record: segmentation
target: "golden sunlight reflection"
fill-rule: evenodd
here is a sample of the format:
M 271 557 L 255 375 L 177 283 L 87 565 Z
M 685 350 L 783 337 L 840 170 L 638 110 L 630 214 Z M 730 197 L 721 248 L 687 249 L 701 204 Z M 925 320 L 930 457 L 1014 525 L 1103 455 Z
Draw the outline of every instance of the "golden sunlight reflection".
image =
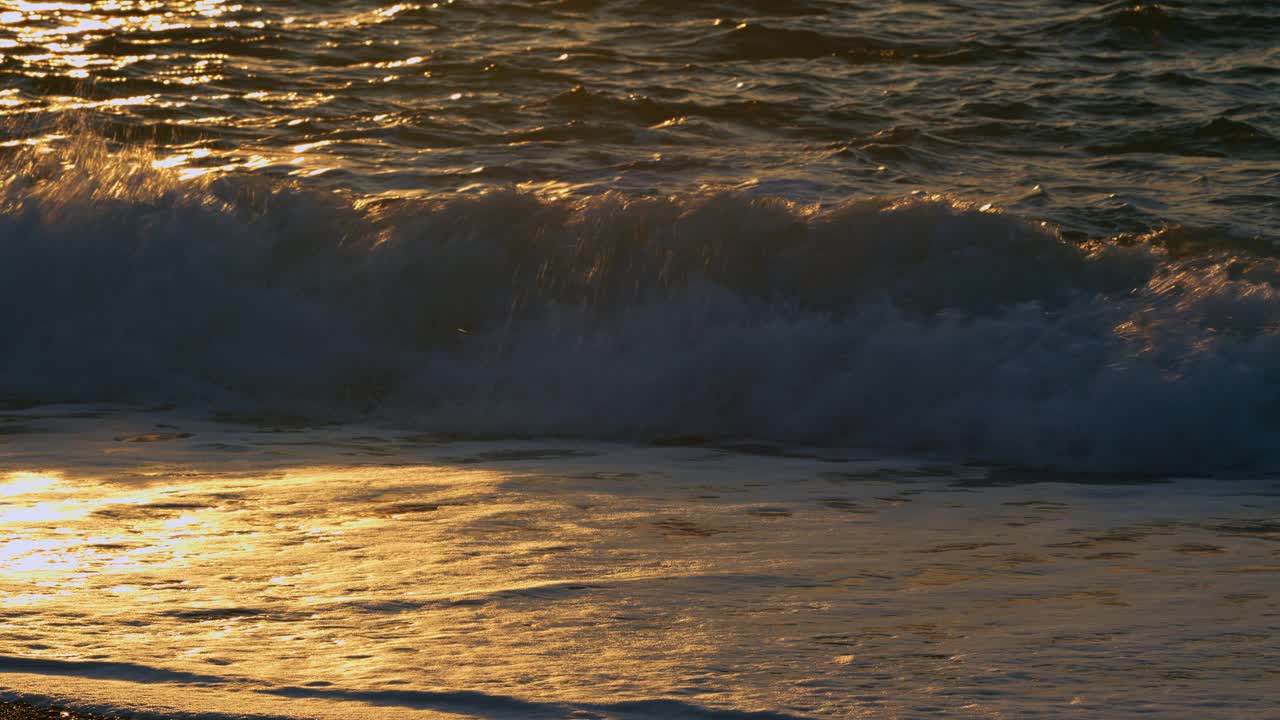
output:
M 72 541 L 58 540 L 14 540 L 0 543 L 0 570 L 6 574 L 15 573 L 47 572 L 73 570 L 80 566 Z
M 30 506 L 7 508 L 0 508 L 0 523 L 48 523 L 81 518 L 90 511 L 86 508 L 73 503 L 42 502 Z
M 110 0 L 90 2 L 19 2 L 0 5 L 0 61 L 15 75 L 47 89 L 34 93 L 24 82 L 0 91 L 0 116 L 16 134 L 2 146 L 32 145 L 34 155 L 62 151 L 68 141 L 62 133 L 41 132 L 45 117 L 59 117 L 74 127 L 69 142 L 82 141 L 86 135 L 112 138 L 148 136 L 157 156 L 143 160 L 172 183 L 245 172 L 311 178 L 342 170 L 360 170 L 369 159 L 350 152 L 350 145 L 315 138 L 310 132 L 277 147 L 272 142 L 215 146 L 217 136 L 228 128 L 294 127 L 314 120 L 294 115 L 342 101 L 342 91 L 360 82 L 382 85 L 402 82 L 407 78 L 430 78 L 431 52 L 407 47 L 391 57 L 352 58 L 342 66 L 344 74 L 367 70 L 371 77 L 323 84 L 310 82 L 298 89 L 268 87 L 260 82 L 270 62 L 245 59 L 206 39 L 228 29 L 251 33 L 243 42 L 271 50 L 273 26 L 294 32 L 335 27 L 370 27 L 391 22 L 404 13 L 439 7 L 403 3 L 361 8 L 342 6 L 310 8 L 305 17 L 277 16 L 254 7 L 221 1 L 151 2 L 147 0 Z M 395 114 L 375 113 L 366 120 L 374 125 L 398 125 L 404 121 Z M 450 105 L 472 96 L 449 88 L 439 98 Z M 243 112 L 225 112 L 229 102 L 244 104 Z M 453 168 L 441 168 L 440 174 L 454 174 Z M 456 173 L 478 172 L 474 166 Z M 209 146 L 192 149 L 191 143 Z
M 182 567 L 229 556 L 242 557 L 258 548 L 266 535 L 268 542 L 290 544 L 313 552 L 354 531 L 385 525 L 387 517 L 330 513 L 323 497 L 301 497 L 304 512 L 275 518 L 271 512 L 249 517 L 222 499 L 207 499 L 197 491 L 209 491 L 220 498 L 234 495 L 242 480 L 211 476 L 207 482 L 177 486 L 161 483 L 141 487 L 83 480 L 70 481 L 55 473 L 24 471 L 9 473 L 0 484 L 0 526 L 6 531 L 0 544 L 0 605 L 31 605 L 54 596 L 34 590 L 44 587 L 68 587 L 112 579 L 103 589 L 112 594 L 146 595 L 145 587 L 136 575 L 173 574 L 172 583 L 185 583 Z M 283 477 L 261 480 L 278 508 L 299 504 L 299 499 L 289 499 L 295 490 L 331 489 L 351 483 L 351 473 L 324 467 L 302 468 Z M 295 586 L 305 577 L 277 571 L 262 577 L 262 585 Z M 346 594 L 319 589 L 313 600 L 326 602 Z M 137 474 L 148 483 L 165 478 L 168 473 L 144 472 Z M 175 467 L 170 472 L 186 474 Z
M 59 484 L 58 476 L 31 472 L 16 472 L 10 474 L 7 481 L 0 483 L 0 498 L 4 498 L 36 492 L 49 490 Z
M 0 31 L 9 36 L 0 39 L 0 60 L 18 60 L 22 74 L 38 78 L 62 76 L 86 81 L 85 90 L 90 89 L 90 77 L 98 72 L 117 73 L 136 63 L 152 61 L 158 57 L 155 53 L 135 54 L 91 51 L 95 43 L 114 37 L 138 37 L 145 46 L 145 34 L 179 31 L 190 28 L 236 27 L 240 23 L 223 19 L 224 15 L 235 12 L 242 7 L 218 1 L 152 3 L 119 1 L 90 3 L 22 2 L 8 4 L 10 9 L 0 12 Z M 210 71 L 219 65 L 224 56 L 215 54 L 195 55 L 190 62 L 177 63 L 154 76 L 163 84 L 176 83 L 189 85 L 217 80 L 220 74 Z M 60 111 L 88 108 L 110 108 L 134 103 L 113 101 L 102 104 L 48 94 L 34 104 L 42 109 Z
M 808 687 L 830 687 L 845 694 L 849 676 L 891 664 L 909 675 L 945 679 L 1009 635 L 999 624 L 957 626 L 954 601 L 994 614 L 1092 611 L 1062 619 L 1131 627 L 1164 592 L 1143 592 L 1109 604 L 1079 597 L 1078 587 L 1098 585 L 1103 566 L 1088 561 L 1012 552 L 1018 543 L 1068 543 L 1078 521 L 1046 516 L 1036 529 L 1023 521 L 1049 512 L 1040 487 L 991 490 L 1002 494 L 961 504 L 949 491 L 888 498 L 883 484 L 896 465 L 867 462 L 867 483 L 840 481 L 838 501 L 828 470 L 807 460 L 779 459 L 770 471 L 788 482 L 741 484 L 742 463 L 730 457 L 664 474 L 593 472 L 593 468 L 648 467 L 631 455 L 611 466 L 594 454 L 517 469 L 485 469 L 462 461 L 483 450 L 441 449 L 452 461 L 290 466 L 279 454 L 231 472 L 224 457 L 184 463 L 162 454 L 189 452 L 157 442 L 112 462 L 109 476 L 91 478 L 30 470 L 0 478 L 0 512 L 17 512 L 0 523 L 0 609 L 20 619 L 0 628 L 39 640 L 14 655 L 61 660 L 100 657 L 169 670 L 251 678 L 254 683 L 298 684 L 298 678 L 326 678 L 335 685 L 376 686 L 391 678 L 409 687 L 503 687 L 513 675 L 553 679 L 544 687 L 522 686 L 519 696 L 533 701 L 597 702 L 603 686 L 623 700 L 666 695 L 673 678 L 697 688 L 727 664 L 742 668 L 722 689 L 744 708 L 775 707 L 805 700 Z M 357 434 L 334 442 L 331 459 L 388 445 L 384 438 Z M 1143 580 L 1172 587 L 1186 580 L 1176 567 Z M 956 543 L 956 527 L 982 529 L 983 543 Z M 1165 538 L 1131 540 L 1153 554 Z M 528 446 L 502 448 L 497 457 L 519 457 Z M 245 441 L 201 429 L 204 440 Z M 1052 566 L 1053 573 L 1024 573 L 1026 564 Z M 1205 530 L 1188 530 L 1188 541 L 1205 542 Z M 883 543 L 886 536 L 907 538 L 900 547 Z M 1265 582 L 1259 573 L 1232 582 Z M 298 452 L 325 453 L 317 442 Z M 599 659 L 584 671 L 581 656 Z M 1019 522 L 990 524 L 993 515 Z M 1224 552 L 1215 562 L 1240 562 Z

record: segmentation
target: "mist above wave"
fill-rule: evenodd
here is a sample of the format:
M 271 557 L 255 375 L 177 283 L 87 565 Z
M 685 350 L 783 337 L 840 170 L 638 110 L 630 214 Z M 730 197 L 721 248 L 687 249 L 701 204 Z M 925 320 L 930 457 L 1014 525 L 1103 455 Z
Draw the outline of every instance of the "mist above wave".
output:
M 370 413 L 438 430 L 642 439 L 672 435 L 749 436 L 796 442 L 929 450 L 989 461 L 1145 472 L 1275 468 L 1280 409 L 1273 368 L 1280 367 L 1280 265 L 1261 248 L 1175 226 L 1147 236 L 1069 243 L 1050 227 L 939 197 L 852 200 L 827 208 L 714 192 L 655 198 L 608 194 L 562 202 L 504 190 L 473 197 L 391 202 L 312 192 L 256 177 L 179 181 L 140 150 L 110 154 L 102 142 L 85 136 L 64 153 L 21 152 L 6 159 L 0 213 L 0 393 L 32 400 L 173 401 L 341 416 Z

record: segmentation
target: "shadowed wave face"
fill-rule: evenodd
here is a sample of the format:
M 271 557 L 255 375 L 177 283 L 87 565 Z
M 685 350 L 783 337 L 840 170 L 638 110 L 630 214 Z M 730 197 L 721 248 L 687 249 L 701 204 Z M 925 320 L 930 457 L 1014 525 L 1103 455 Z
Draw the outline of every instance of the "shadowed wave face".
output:
M 1183 228 L 1084 242 L 1065 241 L 1053 228 L 938 197 L 848 201 L 820 207 L 720 191 L 648 198 L 617 193 L 558 201 L 510 191 L 466 197 L 357 203 L 263 179 L 226 177 L 184 181 L 140 153 L 109 153 L 101 140 L 81 135 L 73 153 L 16 155 L 0 196 L 0 331 L 7 340 L 0 376 L 5 392 L 25 400 L 175 401 L 348 417 L 370 412 L 436 430 L 637 439 L 683 435 L 760 437 L 800 443 L 884 446 L 1051 467 L 1161 471 L 1272 468 L 1280 414 L 1273 368 L 1280 367 L 1280 265 L 1266 245 Z

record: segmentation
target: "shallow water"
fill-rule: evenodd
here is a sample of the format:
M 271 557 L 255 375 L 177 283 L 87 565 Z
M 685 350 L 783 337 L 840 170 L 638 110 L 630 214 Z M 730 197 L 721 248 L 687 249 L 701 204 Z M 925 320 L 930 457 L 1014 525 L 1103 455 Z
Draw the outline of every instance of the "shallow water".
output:
M 371 427 L 303 428 L 278 424 L 228 425 L 174 413 L 51 408 L 7 417 L 0 461 L 9 473 L 0 484 L 0 681 L 14 697 L 99 710 L 210 714 L 264 713 L 301 717 L 657 718 L 1066 717 L 1259 718 L 1276 707 L 1279 507 L 1275 481 L 1160 481 L 949 466 L 864 452 L 764 448 L 649 447 L 540 441 L 460 442 Z

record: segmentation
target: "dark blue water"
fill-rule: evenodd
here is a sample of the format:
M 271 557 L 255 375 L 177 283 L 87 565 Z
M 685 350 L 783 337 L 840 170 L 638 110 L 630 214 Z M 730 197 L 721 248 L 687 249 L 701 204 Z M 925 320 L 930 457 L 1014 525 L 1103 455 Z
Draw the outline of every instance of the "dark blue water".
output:
M 26 3 L 0 15 L 0 108 L 5 113 L 0 228 L 0 389 L 17 403 L 83 399 L 265 408 L 326 416 L 372 415 L 452 431 L 621 437 L 746 436 L 815 444 L 876 445 L 1021 464 L 1166 472 L 1274 468 L 1280 463 L 1280 302 L 1276 240 L 1280 210 L 1280 5 L 1248 0 L 1150 4 L 1078 2 L 911 2 L 570 0 L 382 5 L 370 2 Z

